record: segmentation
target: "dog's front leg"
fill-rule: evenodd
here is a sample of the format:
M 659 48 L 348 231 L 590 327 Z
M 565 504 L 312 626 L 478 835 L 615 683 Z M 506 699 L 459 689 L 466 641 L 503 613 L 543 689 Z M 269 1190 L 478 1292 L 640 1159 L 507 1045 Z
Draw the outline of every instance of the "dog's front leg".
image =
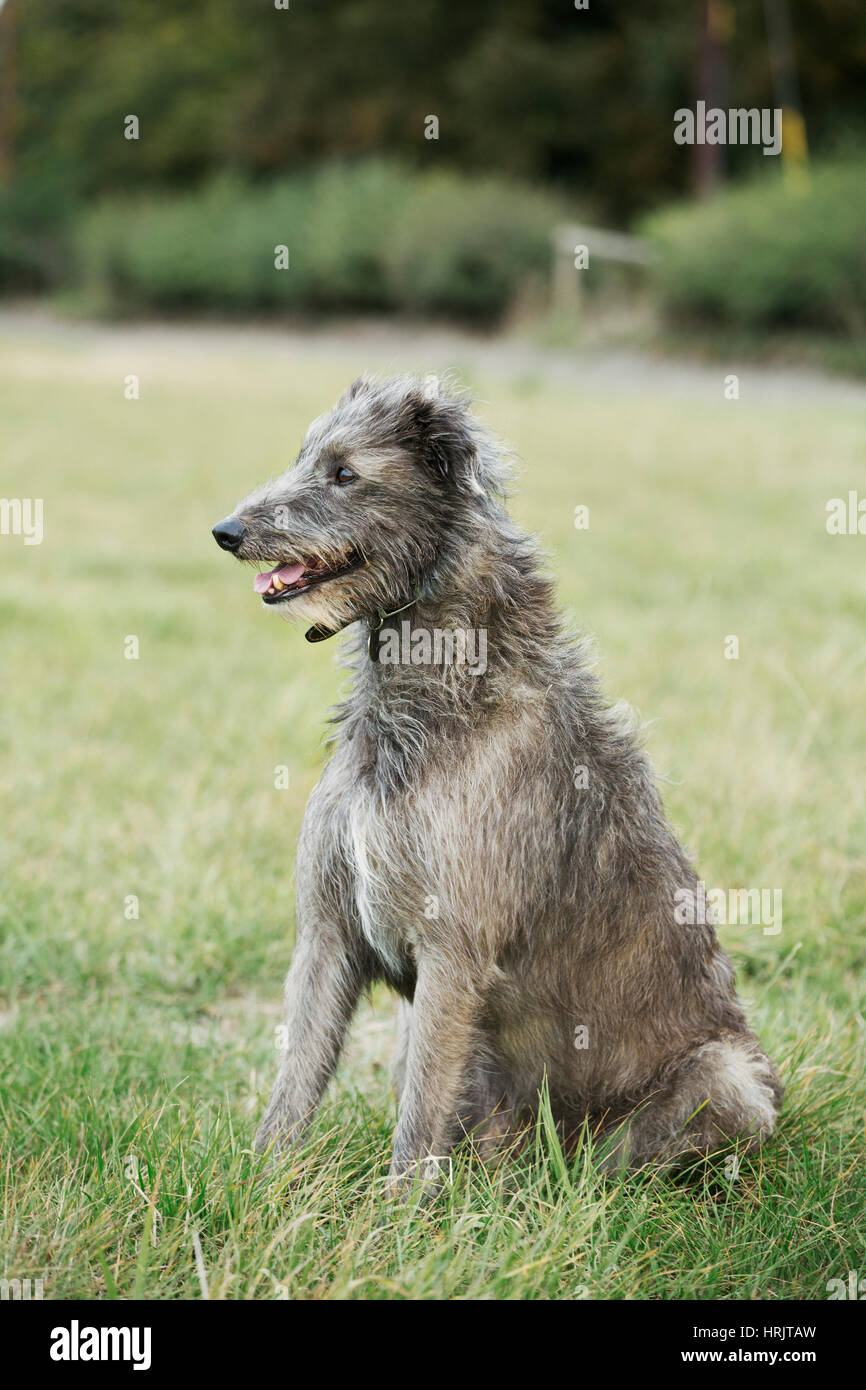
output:
M 439 955 L 423 955 L 419 961 L 397 1125 L 389 1177 L 389 1194 L 398 1195 L 420 1180 L 428 1192 L 434 1190 L 443 1168 L 447 1168 L 449 1150 L 456 1136 L 459 1102 L 478 1037 L 477 1025 L 480 1003 L 478 983 L 467 971 L 447 962 Z
M 299 934 L 285 986 L 285 1018 L 280 1040 L 281 1060 L 278 1076 L 257 1134 L 256 1147 L 261 1152 L 273 1144 L 278 1152 L 300 1139 L 336 1067 L 350 1020 L 366 980 L 342 934 L 319 921 L 307 924 Z

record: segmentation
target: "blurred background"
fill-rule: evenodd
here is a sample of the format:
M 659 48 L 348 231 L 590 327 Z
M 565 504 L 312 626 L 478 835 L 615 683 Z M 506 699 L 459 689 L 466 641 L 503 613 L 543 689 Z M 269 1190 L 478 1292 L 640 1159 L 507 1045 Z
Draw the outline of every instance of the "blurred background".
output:
M 488 331 L 515 323 L 569 345 L 594 334 L 658 348 L 773 353 L 862 372 L 866 297 L 866 195 L 864 187 L 866 12 L 857 0 L 615 0 L 579 8 L 580 0 L 479 0 L 465 8 L 436 0 L 394 6 L 389 0 L 209 0 L 205 9 L 168 0 L 46 0 L 39 5 L 0 0 L 0 290 L 4 295 L 49 294 L 65 312 L 82 314 L 391 315 L 445 319 Z M 700 99 L 709 107 L 784 109 L 783 155 L 767 158 L 759 145 L 676 145 L 673 112 Z M 286 245 L 291 269 L 275 272 L 274 247 Z M 574 246 L 586 244 L 589 263 L 575 270 Z

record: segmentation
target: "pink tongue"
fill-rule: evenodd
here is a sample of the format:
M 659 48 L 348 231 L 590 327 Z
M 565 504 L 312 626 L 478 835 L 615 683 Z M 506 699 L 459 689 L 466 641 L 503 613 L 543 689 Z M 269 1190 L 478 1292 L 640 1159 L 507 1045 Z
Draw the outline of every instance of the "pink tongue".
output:
M 257 574 L 254 580 L 254 591 L 260 594 L 265 593 L 270 586 L 272 578 L 276 576 L 285 584 L 293 584 L 304 574 L 304 566 L 300 564 L 294 564 L 281 567 L 277 566 L 272 571 Z

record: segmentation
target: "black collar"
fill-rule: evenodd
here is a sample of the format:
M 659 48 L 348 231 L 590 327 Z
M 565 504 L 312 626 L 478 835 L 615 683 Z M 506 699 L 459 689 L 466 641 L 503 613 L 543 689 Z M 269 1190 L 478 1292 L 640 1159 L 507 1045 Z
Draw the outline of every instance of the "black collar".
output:
M 381 629 L 385 620 L 407 609 L 418 600 L 419 594 L 417 589 L 415 595 L 402 605 L 389 612 L 379 611 L 365 619 L 369 625 L 368 654 L 371 661 L 378 661 Z M 329 639 L 358 619 L 351 619 L 339 628 L 330 629 L 318 624 L 311 626 L 305 633 L 306 641 L 313 643 Z

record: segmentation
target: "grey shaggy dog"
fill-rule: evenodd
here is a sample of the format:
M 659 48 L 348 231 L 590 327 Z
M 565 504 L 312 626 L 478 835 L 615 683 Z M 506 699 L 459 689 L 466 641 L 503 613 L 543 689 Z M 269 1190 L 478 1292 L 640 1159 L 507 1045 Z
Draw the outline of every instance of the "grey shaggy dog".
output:
M 413 1175 L 434 1180 L 438 1164 L 465 1134 L 488 1152 L 532 1121 L 545 1080 L 561 1137 L 572 1141 L 588 1122 L 610 1167 L 680 1162 L 739 1137 L 751 1148 L 772 1132 L 781 1094 L 777 1073 L 748 1026 L 712 922 L 682 925 L 676 906 L 698 886 L 693 867 L 666 822 L 654 779 L 631 722 L 605 705 L 580 644 L 562 626 L 534 541 L 511 521 L 504 506 L 509 456 L 470 413 L 463 396 L 433 379 L 356 380 L 331 411 L 312 423 L 293 467 L 246 498 L 213 532 L 222 548 L 266 568 L 255 583 L 266 605 L 310 625 L 307 638 L 317 641 L 351 625 L 352 692 L 336 714 L 335 748 L 307 805 L 297 854 L 297 938 L 286 986 L 286 1046 L 256 1143 L 277 1153 L 299 1140 L 334 1072 L 354 1009 L 366 986 L 383 979 L 402 997 L 400 1037 L 394 1073 L 400 1103 L 391 1164 L 392 1187 L 399 1191 Z M 437 633 L 486 633 L 486 669 L 455 659 Z M 396 632 L 406 642 L 394 660 Z

